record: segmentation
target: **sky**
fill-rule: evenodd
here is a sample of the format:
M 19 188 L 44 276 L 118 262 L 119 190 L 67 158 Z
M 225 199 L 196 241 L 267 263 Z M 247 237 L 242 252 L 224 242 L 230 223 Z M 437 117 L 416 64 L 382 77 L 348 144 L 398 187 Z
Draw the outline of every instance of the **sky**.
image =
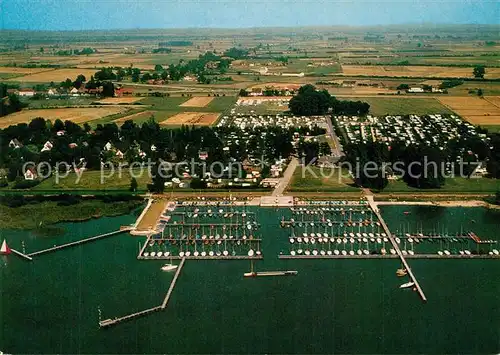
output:
M 48 30 L 86 30 L 152 28 L 225 28 L 319 26 L 349 25 L 354 26 L 375 25 L 432 23 L 439 24 L 500 24 L 500 1 L 494 0 L 327 0 L 153 0 L 0 0 L 0 29 Z

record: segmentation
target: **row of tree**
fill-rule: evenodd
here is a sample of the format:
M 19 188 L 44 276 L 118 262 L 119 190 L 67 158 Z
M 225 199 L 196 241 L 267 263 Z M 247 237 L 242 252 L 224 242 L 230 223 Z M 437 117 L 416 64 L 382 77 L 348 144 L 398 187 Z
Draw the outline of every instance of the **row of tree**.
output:
M 289 101 L 289 110 L 295 115 L 307 116 L 316 115 L 324 115 L 330 112 L 337 115 L 366 115 L 369 111 L 370 105 L 367 103 L 359 101 L 347 101 L 337 100 L 335 97 L 331 96 L 327 90 L 318 90 L 312 85 L 308 84 L 301 87 L 296 95 Z
M 17 95 L 8 93 L 9 86 L 5 84 L 0 83 L 0 117 L 19 111 L 26 105 L 20 101 Z
M 84 161 L 88 169 L 99 169 L 102 161 L 114 163 L 129 162 L 140 162 L 150 159 L 154 161 L 164 160 L 172 162 L 199 160 L 199 151 L 208 152 L 206 163 L 220 162 L 225 165 L 232 161 L 241 162 L 252 157 L 271 163 L 280 158 L 286 158 L 296 153 L 292 144 L 294 133 L 298 131 L 300 135 L 313 135 L 324 134 L 326 130 L 316 127 L 311 129 L 305 128 L 257 127 L 244 132 L 236 127 L 184 127 L 173 129 L 162 128 L 152 119 L 139 125 L 129 119 L 120 128 L 114 123 L 98 124 L 94 130 L 86 123 L 82 126 L 69 121 L 64 122 L 57 120 L 52 123 L 41 118 L 36 118 L 29 123 L 10 126 L 0 131 L 0 167 L 9 169 L 9 180 L 13 180 L 21 174 L 23 163 L 28 161 L 39 162 L 48 162 L 51 167 L 58 163 L 79 164 Z M 15 138 L 23 144 L 19 149 L 8 145 Z M 49 140 L 53 146 L 51 150 L 41 151 L 43 146 Z M 118 150 L 125 154 L 123 158 L 115 156 Z M 109 142 L 113 148 L 110 150 L 104 148 Z M 64 135 L 57 134 L 64 130 Z M 232 143 L 237 139 L 239 144 Z

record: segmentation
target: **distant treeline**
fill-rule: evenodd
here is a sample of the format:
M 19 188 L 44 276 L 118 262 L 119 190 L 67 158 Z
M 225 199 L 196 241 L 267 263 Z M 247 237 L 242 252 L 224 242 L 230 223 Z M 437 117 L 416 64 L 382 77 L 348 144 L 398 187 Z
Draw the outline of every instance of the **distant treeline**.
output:
M 57 64 L 32 63 L 18 64 L 14 62 L 13 63 L 9 63 L 3 66 L 7 67 L 11 67 L 28 68 L 60 68 L 64 66 Z
M 173 51 L 169 48 L 161 47 L 160 48 L 154 49 L 153 48 L 152 53 L 156 54 L 157 53 L 170 53 Z
M 63 50 L 58 51 L 54 54 L 61 56 L 80 55 L 87 55 L 95 53 L 96 51 L 95 49 L 88 47 L 87 48 L 83 48 L 82 50 L 75 49 Z
M 368 114 L 370 106 L 368 103 L 359 101 L 338 100 L 329 94 L 327 90 L 318 90 L 312 85 L 308 84 L 303 86 L 298 90 L 298 94 L 291 99 L 289 103 L 289 110 L 295 115 L 301 116 L 324 115 L 330 112 L 337 115 L 364 115 Z
M 173 40 L 169 41 L 163 42 L 158 43 L 158 46 L 161 47 L 176 46 L 174 47 L 192 46 L 193 44 L 193 42 L 192 41 L 182 40 Z

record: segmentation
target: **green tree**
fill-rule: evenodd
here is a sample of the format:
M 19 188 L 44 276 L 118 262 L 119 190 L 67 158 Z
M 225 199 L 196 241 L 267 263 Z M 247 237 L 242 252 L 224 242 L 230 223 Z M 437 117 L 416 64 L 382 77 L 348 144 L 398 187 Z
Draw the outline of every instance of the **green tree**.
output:
M 109 81 L 102 83 L 102 91 L 101 95 L 104 97 L 113 97 L 114 95 L 115 88 L 113 83 Z
M 137 191 L 138 185 L 137 181 L 135 177 L 132 177 L 130 184 L 130 191 L 134 192 Z
M 485 67 L 481 65 L 476 65 L 473 70 L 473 74 L 475 78 L 484 78 L 485 72 Z

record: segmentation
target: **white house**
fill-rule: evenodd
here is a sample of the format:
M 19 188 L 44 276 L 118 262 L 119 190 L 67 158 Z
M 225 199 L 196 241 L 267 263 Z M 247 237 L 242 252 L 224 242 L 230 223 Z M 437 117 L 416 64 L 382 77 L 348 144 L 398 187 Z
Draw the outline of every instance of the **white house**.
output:
M 44 145 L 42 149 L 41 148 L 41 152 L 48 151 L 49 151 L 53 148 L 53 144 L 49 141 L 47 141 Z
M 70 94 L 73 96 L 79 96 L 80 93 L 78 89 L 74 88 L 73 88 L 70 90 Z
M 119 150 L 117 150 L 115 154 L 115 157 L 116 155 L 119 159 L 123 159 L 124 155 L 124 153 Z
M 48 95 L 51 96 L 56 96 L 60 95 L 57 89 L 53 88 L 50 88 L 47 92 Z
M 18 95 L 20 96 L 27 97 L 33 97 L 35 95 L 35 91 L 32 89 L 21 89 L 18 91 Z
M 13 139 L 9 142 L 9 147 L 12 148 L 17 149 L 22 147 L 23 146 L 22 143 L 21 143 L 15 138 Z
M 36 172 L 33 168 L 29 168 L 25 171 L 24 176 L 25 180 L 33 180 L 37 178 L 37 176 Z
M 111 142 L 107 142 L 104 147 L 104 150 L 108 151 L 112 149 L 113 146 L 112 146 Z
M 419 87 L 412 87 L 407 90 L 407 92 L 412 93 L 423 93 L 424 91 L 424 89 Z
M 300 73 L 284 73 L 280 74 L 283 76 L 294 77 L 303 77 L 306 75 L 302 72 Z

